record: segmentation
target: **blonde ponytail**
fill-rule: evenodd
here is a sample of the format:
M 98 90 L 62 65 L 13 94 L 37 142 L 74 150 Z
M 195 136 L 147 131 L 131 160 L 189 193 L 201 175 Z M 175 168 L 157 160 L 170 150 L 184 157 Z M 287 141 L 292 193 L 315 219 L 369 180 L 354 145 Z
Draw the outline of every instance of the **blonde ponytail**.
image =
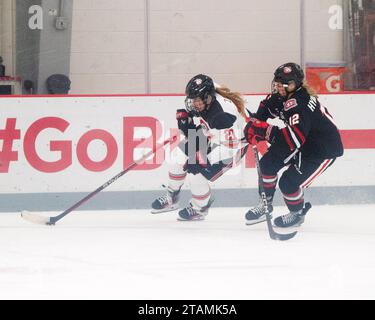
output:
M 236 92 L 232 92 L 228 87 L 215 85 L 215 91 L 224 98 L 229 100 L 233 102 L 237 109 L 240 114 L 245 118 L 246 118 L 245 105 L 246 101 L 245 100 L 240 93 Z
M 304 87 L 305 89 L 309 95 L 314 97 L 318 98 L 318 96 L 316 90 L 311 87 L 307 82 L 308 81 L 304 81 L 302 85 L 303 89 Z

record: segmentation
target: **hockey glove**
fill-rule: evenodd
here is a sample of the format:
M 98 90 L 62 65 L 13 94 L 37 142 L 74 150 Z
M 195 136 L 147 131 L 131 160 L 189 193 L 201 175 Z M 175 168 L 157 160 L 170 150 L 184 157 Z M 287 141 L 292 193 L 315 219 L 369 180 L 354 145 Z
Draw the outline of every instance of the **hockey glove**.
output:
M 246 126 L 244 130 L 244 135 L 246 139 L 249 143 L 253 145 L 260 141 L 264 141 L 265 140 L 270 141 L 270 138 L 272 131 L 274 128 L 273 126 L 268 124 L 267 122 L 258 120 L 259 119 L 251 118 L 250 119 Z
M 265 99 L 260 102 L 258 109 L 256 113 L 249 116 L 256 118 L 260 120 L 265 121 L 269 118 L 273 118 L 274 117 L 271 113 L 271 109 L 273 112 L 277 113 L 278 108 L 283 108 L 282 101 L 281 97 L 277 94 L 271 94 L 273 95 L 268 95 Z
M 187 136 L 188 138 L 188 133 L 189 129 L 191 129 L 195 130 L 197 128 L 196 127 L 193 121 L 192 117 L 190 117 L 189 113 L 184 109 L 178 109 L 176 113 L 176 117 L 178 125 L 178 128 L 182 131 L 186 138 Z

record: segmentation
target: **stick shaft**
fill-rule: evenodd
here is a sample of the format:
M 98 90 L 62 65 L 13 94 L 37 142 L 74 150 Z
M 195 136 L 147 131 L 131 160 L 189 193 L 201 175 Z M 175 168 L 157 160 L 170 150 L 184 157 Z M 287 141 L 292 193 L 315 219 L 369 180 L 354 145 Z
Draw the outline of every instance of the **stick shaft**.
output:
M 65 216 L 79 207 L 90 199 L 113 183 L 136 166 L 141 162 L 142 162 L 149 157 L 154 154 L 160 149 L 168 144 L 174 142 L 177 138 L 177 136 L 174 136 L 164 141 L 161 145 L 155 146 L 151 151 L 142 156 L 142 158 L 137 161 L 135 161 L 129 165 L 122 171 L 99 187 L 95 190 L 73 205 L 60 214 L 54 217 L 50 217 L 50 224 L 54 224 Z
M 260 166 L 260 162 L 258 152 L 256 145 L 253 145 L 254 156 L 256 164 L 258 175 L 259 184 L 259 188 L 263 204 L 265 209 L 266 219 L 269 234 L 271 238 L 270 239 L 283 241 L 288 240 L 294 237 L 297 233 L 298 232 L 294 232 L 287 234 L 280 234 L 275 232 L 273 227 L 272 224 L 271 215 L 268 209 L 268 203 L 266 195 L 263 181 L 262 174 Z

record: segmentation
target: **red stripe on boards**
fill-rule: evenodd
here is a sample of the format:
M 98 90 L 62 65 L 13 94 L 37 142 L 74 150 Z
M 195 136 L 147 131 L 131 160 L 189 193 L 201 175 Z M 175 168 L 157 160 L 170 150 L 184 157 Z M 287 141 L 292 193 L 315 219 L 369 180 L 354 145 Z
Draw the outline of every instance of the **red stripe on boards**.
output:
M 369 130 L 340 130 L 340 133 L 343 143 L 345 149 L 375 149 L 375 130 L 371 129 L 367 129 Z

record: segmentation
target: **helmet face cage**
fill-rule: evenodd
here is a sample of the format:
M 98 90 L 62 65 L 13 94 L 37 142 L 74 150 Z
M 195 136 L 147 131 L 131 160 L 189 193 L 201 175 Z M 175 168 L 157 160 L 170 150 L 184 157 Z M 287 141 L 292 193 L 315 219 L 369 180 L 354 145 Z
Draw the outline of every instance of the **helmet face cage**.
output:
M 185 103 L 187 111 L 192 112 L 197 112 L 194 107 L 194 99 L 200 98 L 205 104 L 207 109 L 208 102 L 208 98 L 211 96 L 214 100 L 215 94 L 215 87 L 212 79 L 206 75 L 200 74 L 191 79 L 187 85 L 185 90 L 186 96 Z
M 284 88 L 285 88 L 286 92 L 290 92 L 288 90 L 289 85 L 291 84 L 295 84 L 297 89 L 299 87 L 295 82 L 294 80 L 291 80 L 286 83 L 282 80 L 277 78 L 273 80 L 271 86 L 271 93 L 273 94 L 278 93 L 278 88 L 277 84 L 280 83 L 281 83 Z
M 193 106 L 193 99 L 191 99 L 187 97 L 185 100 L 185 104 L 186 110 L 190 113 L 196 114 L 196 112 Z

